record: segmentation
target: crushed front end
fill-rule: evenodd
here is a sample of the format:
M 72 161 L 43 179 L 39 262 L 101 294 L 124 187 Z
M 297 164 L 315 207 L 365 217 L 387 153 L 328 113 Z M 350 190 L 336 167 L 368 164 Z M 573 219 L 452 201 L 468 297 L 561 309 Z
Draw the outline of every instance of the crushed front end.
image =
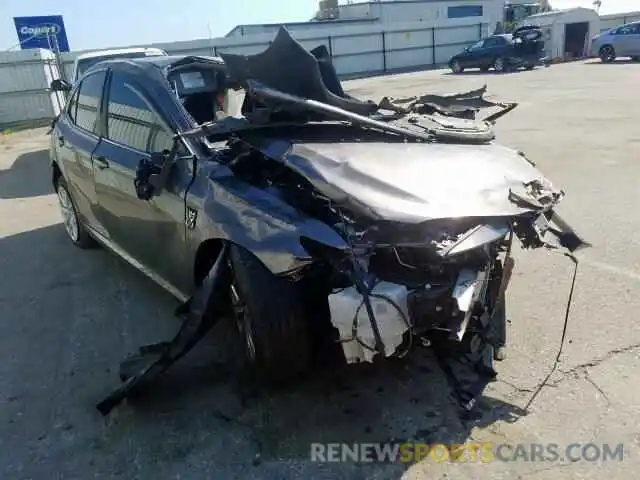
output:
M 571 251 L 586 245 L 550 208 L 560 197 L 556 197 L 551 203 L 521 214 L 507 217 L 471 217 L 433 220 L 417 224 L 400 224 L 392 222 L 378 222 L 361 231 L 346 219 L 340 226 L 350 247 L 350 253 L 334 266 L 343 274 L 342 281 L 328 297 L 332 323 L 348 363 L 373 362 L 379 358 L 405 355 L 414 346 L 431 346 L 448 376 L 461 406 L 469 410 L 488 381 L 496 377 L 492 361 L 504 359 L 506 342 L 506 315 L 505 294 L 514 264 L 511 250 L 516 243 L 524 248 L 563 247 Z

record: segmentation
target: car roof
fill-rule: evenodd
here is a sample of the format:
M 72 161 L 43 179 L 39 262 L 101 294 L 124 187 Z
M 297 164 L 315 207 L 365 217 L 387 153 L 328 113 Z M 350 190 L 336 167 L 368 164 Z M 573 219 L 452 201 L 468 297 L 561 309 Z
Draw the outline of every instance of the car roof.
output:
M 123 54 L 152 52 L 155 53 L 162 53 L 163 50 L 156 48 L 137 47 L 135 48 L 128 48 L 118 49 L 102 50 L 85 53 L 80 55 L 76 57 L 76 61 L 104 56 L 109 56 Z
M 83 75 L 86 75 L 97 69 L 102 69 L 106 67 L 115 68 L 120 71 L 128 71 L 132 73 L 146 75 L 159 75 L 166 78 L 168 68 L 190 60 L 196 63 L 198 62 L 223 66 L 226 65 L 221 57 L 207 56 L 181 55 L 166 55 L 164 56 L 152 56 L 135 58 L 117 57 L 110 59 L 106 59 L 88 68 Z

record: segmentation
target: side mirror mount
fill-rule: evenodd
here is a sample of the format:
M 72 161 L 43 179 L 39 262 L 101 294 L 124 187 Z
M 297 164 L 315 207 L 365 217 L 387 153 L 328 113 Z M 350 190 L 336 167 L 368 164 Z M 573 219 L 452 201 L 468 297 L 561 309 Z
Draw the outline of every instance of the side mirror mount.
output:
M 56 79 L 51 82 L 51 83 L 50 87 L 52 91 L 61 92 L 67 92 L 71 90 L 72 88 L 72 84 L 65 80 L 61 79 Z

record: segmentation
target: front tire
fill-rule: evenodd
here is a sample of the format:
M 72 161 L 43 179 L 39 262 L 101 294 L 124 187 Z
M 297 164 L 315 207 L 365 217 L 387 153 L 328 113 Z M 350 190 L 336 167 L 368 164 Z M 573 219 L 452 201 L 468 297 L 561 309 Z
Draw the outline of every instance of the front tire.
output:
M 458 60 L 455 60 L 450 63 L 450 68 L 453 73 L 458 74 L 463 72 L 464 70 L 464 68 L 463 68 Z
M 605 63 L 609 63 L 613 62 L 616 58 L 616 56 L 615 49 L 610 45 L 606 45 L 602 47 L 601 47 L 599 51 L 599 56 L 602 62 Z
M 311 357 L 311 346 L 306 315 L 299 285 L 286 278 L 277 278 L 251 253 L 239 246 L 232 245 L 230 251 L 230 260 L 233 273 L 233 278 L 230 292 L 234 320 L 243 345 L 244 354 L 250 376 L 262 384 L 279 384 L 296 378 L 309 368 Z
M 77 208 L 64 179 L 61 175 L 56 182 L 56 189 L 60 210 L 67 235 L 74 245 L 82 249 L 92 248 L 96 246 L 96 242 L 88 233 L 81 221 L 77 213 Z

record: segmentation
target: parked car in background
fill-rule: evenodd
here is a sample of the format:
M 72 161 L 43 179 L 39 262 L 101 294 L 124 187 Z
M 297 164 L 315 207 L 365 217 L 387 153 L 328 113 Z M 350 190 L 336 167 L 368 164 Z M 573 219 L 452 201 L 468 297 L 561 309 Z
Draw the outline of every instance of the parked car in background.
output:
M 119 58 L 139 58 L 151 56 L 168 56 L 167 52 L 161 49 L 155 48 L 127 48 L 123 49 L 104 50 L 91 52 L 80 55 L 75 59 L 71 82 L 74 83 L 81 77 L 88 68 L 104 60 Z
M 452 57 L 449 62 L 450 69 L 455 73 L 460 73 L 469 68 L 478 68 L 482 71 L 487 71 L 492 68 L 497 72 L 503 72 L 523 67 L 528 70 L 533 69 L 536 65 L 547 64 L 544 55 L 544 44 L 542 31 L 538 27 L 528 26 L 519 28 L 510 34 L 497 34 L 481 40 L 465 49 Z
M 590 51 L 592 56 L 600 58 L 605 63 L 612 62 L 618 57 L 631 57 L 632 60 L 636 61 L 640 60 L 640 22 L 632 22 L 601 33 L 592 38 Z

